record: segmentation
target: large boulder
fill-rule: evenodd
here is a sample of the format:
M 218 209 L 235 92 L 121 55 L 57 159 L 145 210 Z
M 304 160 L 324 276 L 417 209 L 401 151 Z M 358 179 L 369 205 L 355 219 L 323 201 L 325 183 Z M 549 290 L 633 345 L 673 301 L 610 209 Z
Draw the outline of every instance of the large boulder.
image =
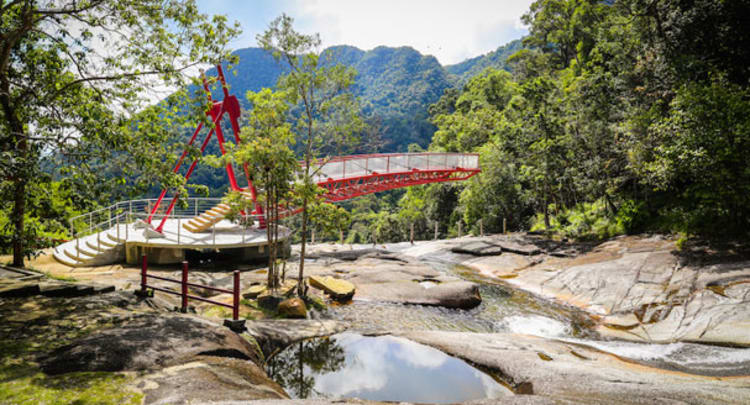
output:
M 228 329 L 198 318 L 186 315 L 162 314 L 142 314 L 124 325 L 98 332 L 59 348 L 44 356 L 40 360 L 42 370 L 48 374 L 57 374 L 80 371 L 120 371 L 156 369 L 180 363 L 196 355 L 213 355 L 258 361 L 258 354 L 256 348 L 246 340 Z
M 307 314 L 307 309 L 304 301 L 299 298 L 295 297 L 284 300 L 280 302 L 277 309 L 279 314 L 280 315 L 285 318 L 295 318 L 302 319 L 306 318 Z

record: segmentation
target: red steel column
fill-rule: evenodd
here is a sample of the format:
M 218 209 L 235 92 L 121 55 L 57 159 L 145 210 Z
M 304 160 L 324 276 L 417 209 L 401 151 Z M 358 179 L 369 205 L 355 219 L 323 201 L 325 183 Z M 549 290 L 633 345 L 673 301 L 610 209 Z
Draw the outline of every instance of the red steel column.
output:
M 188 262 L 183 260 L 182 265 L 181 293 L 182 302 L 181 303 L 181 310 L 183 313 L 187 312 L 188 304 L 188 287 L 187 283 L 188 275 Z
M 239 304 L 240 298 L 239 300 L 240 288 L 240 274 L 239 270 L 235 270 L 233 274 L 234 278 L 233 299 L 233 320 L 238 320 L 239 316 Z

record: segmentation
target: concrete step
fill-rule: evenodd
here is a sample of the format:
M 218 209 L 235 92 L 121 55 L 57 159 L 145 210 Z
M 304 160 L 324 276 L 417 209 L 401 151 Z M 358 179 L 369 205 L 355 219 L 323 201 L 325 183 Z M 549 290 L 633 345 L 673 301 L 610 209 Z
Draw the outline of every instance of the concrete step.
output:
M 98 234 L 88 235 L 84 237 L 64 243 L 56 247 L 53 252 L 53 257 L 61 263 L 71 267 L 78 267 L 96 264 L 105 264 L 109 257 L 116 256 L 116 250 L 122 242 L 117 242 L 116 235 L 112 237 L 113 228 Z
M 99 239 L 87 240 L 86 243 L 87 247 L 92 249 L 96 252 L 103 252 L 115 247 L 116 247 L 116 243 L 108 238 L 106 234 L 105 235 L 101 235 Z
M 186 223 L 187 224 L 183 224 L 183 228 L 188 231 L 192 233 L 199 233 L 199 232 L 198 228 Z
M 56 249 L 53 252 L 53 257 L 59 262 L 67 266 L 72 267 L 78 267 L 79 263 L 76 259 L 72 259 L 68 257 L 65 253 Z

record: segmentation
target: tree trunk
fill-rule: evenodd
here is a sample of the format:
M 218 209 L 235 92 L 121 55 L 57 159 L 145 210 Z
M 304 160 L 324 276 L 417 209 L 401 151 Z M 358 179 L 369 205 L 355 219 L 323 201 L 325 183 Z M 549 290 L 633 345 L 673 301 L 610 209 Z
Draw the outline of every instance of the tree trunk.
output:
M 270 202 L 271 200 L 272 188 L 269 181 L 269 177 L 267 174 L 266 179 L 266 199 L 265 203 L 266 207 L 265 211 L 266 223 L 266 231 L 268 246 L 268 264 L 267 283 L 267 287 L 271 292 L 274 288 L 274 267 L 272 251 L 273 237 L 273 214 Z
M 26 199 L 25 191 L 26 189 L 26 180 L 22 178 L 17 178 L 14 193 L 13 225 L 14 226 L 13 241 L 13 266 L 18 267 L 24 267 L 24 249 L 25 245 L 24 234 L 24 222 Z
M 304 277 L 304 262 L 306 251 L 306 238 L 308 215 L 306 208 L 307 208 L 307 200 L 303 198 L 302 215 L 302 225 L 301 236 L 302 234 L 301 242 L 300 259 L 298 277 L 298 296 L 303 297 L 304 295 L 303 283 Z
M 20 163 L 21 167 L 16 168 L 12 180 L 15 184 L 14 191 L 14 206 L 11 219 L 14 228 L 12 240 L 13 254 L 13 266 L 18 267 L 24 267 L 24 261 L 25 239 L 24 235 L 26 198 L 27 173 L 29 154 L 29 145 L 24 133 L 24 126 L 17 114 L 10 96 L 10 82 L 4 74 L 0 79 L 0 102 L 2 110 L 9 127 L 11 143 L 8 148 Z

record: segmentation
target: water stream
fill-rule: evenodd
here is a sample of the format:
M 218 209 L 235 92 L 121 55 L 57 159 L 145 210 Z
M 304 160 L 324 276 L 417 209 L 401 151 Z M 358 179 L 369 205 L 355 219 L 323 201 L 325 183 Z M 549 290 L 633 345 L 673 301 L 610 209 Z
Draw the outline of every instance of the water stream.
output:
M 437 350 L 392 336 L 364 337 L 381 331 L 434 330 L 488 333 L 503 332 L 532 335 L 586 345 L 639 363 L 696 374 L 726 376 L 743 374 L 750 366 L 750 349 L 718 347 L 687 343 L 663 344 L 645 344 L 602 339 L 591 327 L 589 318 L 577 308 L 561 306 L 500 284 L 493 280 L 482 277 L 470 269 L 455 265 L 454 257 L 422 258 L 425 263 L 438 270 L 479 284 L 483 303 L 470 311 L 427 306 L 358 301 L 342 306 L 334 306 L 318 315 L 322 318 L 341 320 L 350 324 L 350 332 L 323 339 L 315 339 L 295 345 L 276 355 L 268 364 L 268 373 L 295 398 L 324 397 L 329 398 L 352 397 L 382 401 L 457 402 L 480 398 L 493 398 L 510 393 L 490 376 L 460 360 L 448 356 Z
M 346 332 L 327 338 L 313 339 L 293 345 L 272 358 L 267 365 L 268 375 L 281 384 L 293 398 L 340 398 L 344 397 L 383 401 L 407 401 L 421 403 L 449 403 L 510 395 L 511 392 L 488 375 L 463 361 L 447 355 L 436 349 L 401 338 L 390 336 L 367 337 L 356 333 Z

